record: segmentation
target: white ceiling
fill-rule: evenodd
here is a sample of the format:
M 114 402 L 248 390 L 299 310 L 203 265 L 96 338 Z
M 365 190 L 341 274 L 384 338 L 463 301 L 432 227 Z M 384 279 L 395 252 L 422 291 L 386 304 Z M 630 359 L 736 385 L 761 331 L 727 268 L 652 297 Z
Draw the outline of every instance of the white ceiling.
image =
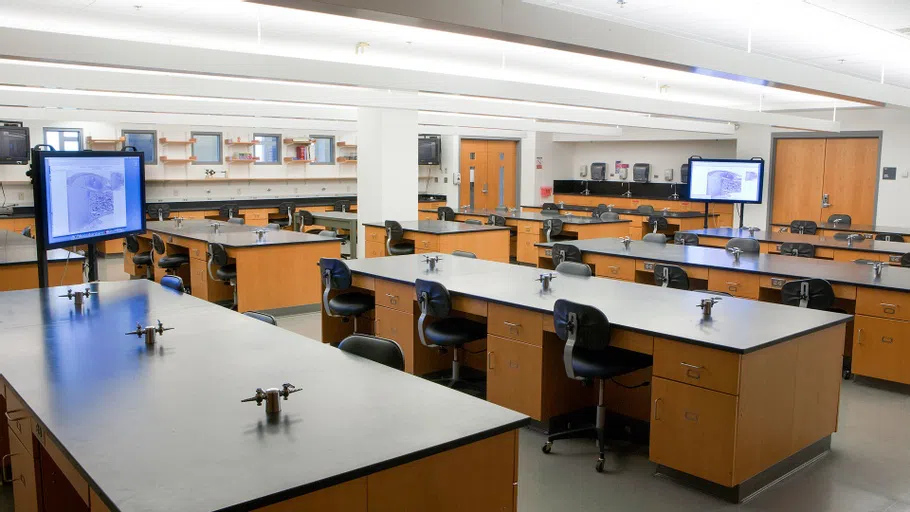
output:
M 430 71 L 465 77 L 489 78 L 574 89 L 752 111 L 769 111 L 847 108 L 858 104 L 826 97 L 615 60 L 464 35 L 339 16 L 244 3 L 234 0 L 0 0 L 0 26 L 107 38 L 332 61 L 400 69 Z M 668 23 L 684 2 L 666 0 L 629 0 L 622 14 L 647 13 Z M 604 0 L 568 0 L 554 5 L 561 8 L 602 8 L 610 16 L 615 2 Z M 734 37 L 736 29 L 723 30 L 705 19 L 706 31 L 725 39 Z M 363 55 L 355 55 L 354 46 L 362 40 L 370 45 Z M 734 3 L 738 0 L 711 0 Z
M 884 73 L 884 83 L 910 88 L 910 36 L 899 33 L 900 29 L 910 28 L 910 0 L 625 0 L 624 5 L 615 0 L 521 0 L 527 3 L 553 8 L 641 28 L 749 51 L 751 34 L 751 52 L 790 60 L 878 82 Z

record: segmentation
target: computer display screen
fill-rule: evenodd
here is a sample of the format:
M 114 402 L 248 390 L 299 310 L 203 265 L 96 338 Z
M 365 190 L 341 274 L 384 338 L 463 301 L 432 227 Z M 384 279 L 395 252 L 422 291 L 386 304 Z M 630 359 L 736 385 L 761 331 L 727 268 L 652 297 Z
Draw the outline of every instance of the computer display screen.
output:
M 689 160 L 689 200 L 730 203 L 762 203 L 762 196 L 764 164 L 764 160 L 740 160 L 700 159 L 694 158 Z
M 48 248 L 63 247 L 119 238 L 127 234 L 142 233 L 145 229 L 144 157 L 141 152 L 39 152 L 37 168 L 40 174 L 40 189 L 36 197 L 36 208 L 42 218 L 39 222 Z

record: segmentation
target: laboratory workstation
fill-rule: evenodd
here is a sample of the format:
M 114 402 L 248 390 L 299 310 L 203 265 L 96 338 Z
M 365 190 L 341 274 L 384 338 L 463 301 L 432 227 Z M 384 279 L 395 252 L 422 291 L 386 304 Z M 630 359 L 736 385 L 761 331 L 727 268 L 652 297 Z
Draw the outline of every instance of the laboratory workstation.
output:
M 901 2 L 589 0 L 474 2 L 438 0 L 31 0 L 0 5 L 0 512 L 739 512 L 910 512 L 910 275 L 910 152 L 910 5 Z

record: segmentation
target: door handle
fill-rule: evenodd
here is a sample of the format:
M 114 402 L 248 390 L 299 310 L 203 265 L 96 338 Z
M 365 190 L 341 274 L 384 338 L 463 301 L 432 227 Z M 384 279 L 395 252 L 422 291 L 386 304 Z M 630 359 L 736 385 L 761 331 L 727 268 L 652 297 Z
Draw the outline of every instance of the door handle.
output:
M 884 335 L 881 339 L 881 340 L 883 343 L 892 344 L 894 340 L 893 339 L 892 337 L 884 337 Z
M 389 298 L 389 302 L 394 305 L 397 305 L 399 300 L 398 296 L 391 294 L 386 293 L 388 294 L 385 295 Z
M 506 321 L 502 322 L 508 327 L 508 331 L 511 335 L 511 333 L 518 334 L 520 330 L 521 324 L 519 323 L 514 323 Z
M 488 369 L 495 369 L 494 360 L 494 353 L 493 351 L 489 351 L 487 355 L 487 359 Z
M 663 398 L 658 398 L 654 400 L 654 418 L 655 422 L 660 420 L 659 411 L 659 405 L 662 399 Z
M 881 303 L 880 305 L 882 308 L 884 313 L 893 315 L 894 314 L 895 314 L 899 306 L 894 304 L 886 303 Z
M 859 328 L 857 332 L 857 344 L 859 345 L 863 345 L 862 341 L 862 337 L 864 332 L 864 329 L 863 328 Z

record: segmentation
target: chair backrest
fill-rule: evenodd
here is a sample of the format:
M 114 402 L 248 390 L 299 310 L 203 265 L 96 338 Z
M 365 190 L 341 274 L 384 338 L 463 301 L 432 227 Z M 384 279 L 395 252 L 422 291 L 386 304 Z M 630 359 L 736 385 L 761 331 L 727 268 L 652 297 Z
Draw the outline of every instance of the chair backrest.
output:
M 901 256 L 900 262 L 900 266 L 903 267 L 910 267 L 910 253 L 906 253 Z
M 781 297 L 784 304 L 806 308 L 824 310 L 830 309 L 834 305 L 835 297 L 833 289 L 828 281 L 821 279 L 806 279 L 786 282 L 781 289 Z
M 296 208 L 295 204 L 291 202 L 283 202 L 278 205 L 278 213 L 283 215 L 287 214 L 289 223 L 292 220 L 294 212 L 295 212 Z
M 559 211 L 559 207 L 554 203 L 550 202 L 548 203 L 543 203 L 542 207 L 542 211 Z
M 603 221 L 613 221 L 620 220 L 620 216 L 617 212 L 607 211 L 600 214 L 599 218 Z
M 437 210 L 437 216 L 438 220 L 447 221 L 455 221 L 455 211 L 451 207 L 445 206 L 440 206 Z
M 323 284 L 327 289 L 336 290 L 344 290 L 349 289 L 352 285 L 352 275 L 350 269 L 343 260 L 335 258 L 321 258 L 319 263 Z
M 348 337 L 341 341 L 337 348 L 343 351 L 384 365 L 400 371 L 404 371 L 404 357 L 402 349 L 395 341 L 388 339 L 375 336 L 355 334 Z
M 387 239 L 391 242 L 395 242 L 400 241 L 403 237 L 404 232 L 402 227 L 400 223 L 396 221 L 392 220 L 387 220 L 384 224 L 386 229 Z
M 351 202 L 348 200 L 339 200 L 334 203 L 333 207 L 333 211 L 340 212 L 349 212 L 351 209 Z
M 564 299 L 558 299 L 554 306 L 554 325 L 557 336 L 566 343 L 563 352 L 563 362 L 568 377 L 575 379 L 573 360 L 576 349 L 598 350 L 603 351 L 609 346 L 611 334 L 611 326 L 604 313 L 594 307 L 577 303 Z
M 27 237 L 31 237 L 32 231 L 32 230 L 31 226 L 26 226 L 26 227 L 22 229 L 21 233 L 22 235 Z
M 219 217 L 229 219 L 233 218 L 239 211 L 239 206 L 236 204 L 223 204 L 219 209 Z
M 157 254 L 161 255 L 165 254 L 166 250 L 165 244 L 162 238 L 156 233 L 152 233 L 152 245 L 154 250 Z
M 647 214 L 652 214 L 656 211 L 652 205 L 639 205 L 636 209 L 638 213 Z
M 582 253 L 578 247 L 570 244 L 556 243 L 551 247 L 551 255 L 554 266 L 558 266 L 564 262 L 576 262 L 581 263 L 583 262 Z
M 495 214 L 491 214 L 489 217 L 489 225 L 496 226 L 506 226 L 506 220 L 504 216 L 499 215 Z
M 315 222 L 314 218 L 312 213 L 306 210 L 301 210 L 297 212 L 300 224 L 301 224 L 301 232 L 306 227 L 314 224 Z
M 594 276 L 590 266 L 581 262 L 567 261 L 563 261 L 556 266 L 557 273 L 588 277 Z
M 426 315 L 441 318 L 448 317 L 451 311 L 451 297 L 445 286 L 440 283 L 421 279 L 417 279 L 415 283 L 415 290 L 419 307 L 420 307 L 422 315 Z
M 170 215 L 170 208 L 169 204 L 165 203 L 159 204 L 151 204 L 147 205 L 147 215 L 152 218 L 156 220 L 161 220 L 168 219 Z
M 464 224 L 479 225 L 483 225 L 483 222 L 477 219 L 466 219 Z
M 875 240 L 880 241 L 901 242 L 902 244 L 905 240 L 903 236 L 899 234 L 885 233 L 880 233 L 875 236 Z
M 817 223 L 813 221 L 809 220 L 793 220 L 790 225 L 790 231 L 793 233 L 814 235 L 817 231 Z
M 849 232 L 838 232 L 833 235 L 833 239 L 841 241 L 845 241 L 853 239 L 854 240 L 863 240 L 866 238 L 862 234 Z
M 669 224 L 667 220 L 664 216 L 658 215 L 653 215 L 648 218 L 649 225 L 653 226 L 652 227 L 652 232 L 656 233 L 659 231 L 666 230 L 669 228 Z
M 140 246 L 137 235 L 129 235 L 125 237 L 126 247 L 127 251 L 132 254 L 138 253 L 140 249 Z
M 600 204 L 596 206 L 592 212 L 592 218 L 600 218 L 602 214 L 608 211 L 607 206 L 604 204 Z
M 666 264 L 654 264 L 654 273 L 655 283 L 661 287 L 688 290 L 690 286 L 689 278 L 686 271 L 679 266 Z
M 541 213 L 542 215 L 551 216 L 556 216 L 560 215 L 560 211 L 555 209 L 545 209 L 547 210 L 542 210 Z
M 182 278 L 176 275 L 165 275 L 160 279 L 160 284 L 165 287 L 171 289 L 180 293 L 184 293 L 185 289 L 184 284 Z
M 225 247 L 221 244 L 217 243 L 213 243 L 209 245 L 209 252 L 212 263 L 221 266 L 227 265 L 228 261 L 228 256 Z
M 739 248 L 743 253 L 750 254 L 760 254 L 760 244 L 757 240 L 749 238 L 732 238 L 726 243 L 725 248 L 728 249 Z
M 846 214 L 833 214 L 828 217 L 827 222 L 833 224 L 840 226 L 850 226 L 852 222 L 851 216 Z
M 543 222 L 543 227 L 546 232 L 547 241 L 551 241 L 551 236 L 556 236 L 562 233 L 563 229 L 563 219 L 548 219 Z
M 276 326 L 278 325 L 277 321 L 275 317 L 269 314 L 260 312 L 252 311 L 248 311 L 243 313 L 243 315 Z
M 682 232 L 676 232 L 674 235 L 674 243 L 678 245 L 688 245 L 695 246 L 699 245 L 699 238 L 696 234 L 692 233 Z
M 652 243 L 666 244 L 668 239 L 666 235 L 661 233 L 649 233 L 642 236 L 642 241 Z
M 231 217 L 233 218 L 229 218 L 227 222 L 233 224 L 240 225 L 244 225 L 246 220 L 242 217 Z
M 788 242 L 780 244 L 780 251 L 781 255 L 794 256 L 798 257 L 813 258 L 815 257 L 815 246 L 809 243 L 793 242 Z
M 476 259 L 477 257 L 475 253 L 466 251 L 456 250 L 452 252 L 453 257 L 454 256 L 463 257 L 467 258 Z

